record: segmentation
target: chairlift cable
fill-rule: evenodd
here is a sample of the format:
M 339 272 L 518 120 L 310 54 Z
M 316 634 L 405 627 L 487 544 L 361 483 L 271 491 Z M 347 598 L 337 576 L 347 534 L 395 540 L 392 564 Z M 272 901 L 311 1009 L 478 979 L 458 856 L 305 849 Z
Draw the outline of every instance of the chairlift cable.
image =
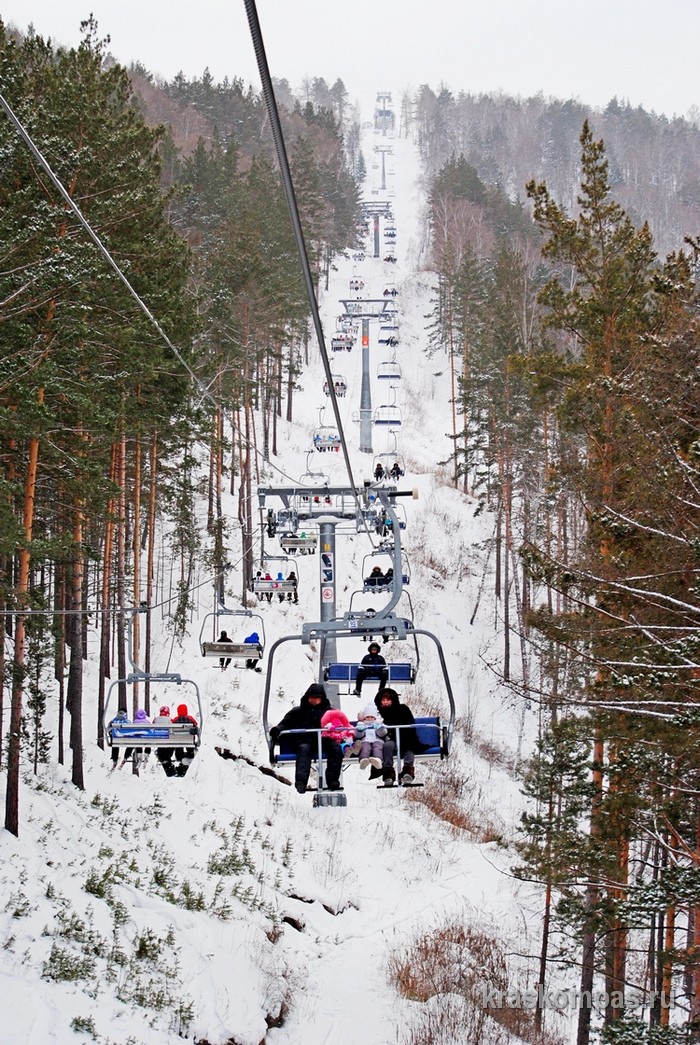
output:
M 0 105 L 24 142 L 45 171 L 61 196 L 104 258 L 127 289 L 156 331 L 190 376 L 200 396 L 200 402 L 206 400 L 215 407 L 220 407 L 221 403 L 213 396 L 194 372 L 130 282 L 68 192 L 43 155 L 27 130 L 4 97 L 0 92 Z M 275 464 L 264 457 L 263 453 L 241 434 L 241 437 L 248 447 L 261 457 L 264 462 L 285 478 L 293 482 L 294 480 Z
M 245 0 L 245 6 L 265 100 L 283 185 L 288 204 L 309 304 L 327 382 L 329 386 L 330 398 L 342 448 L 347 474 L 352 491 L 359 508 L 359 499 L 352 471 L 347 443 L 341 420 L 340 411 L 333 387 L 331 366 L 325 342 L 317 300 L 295 193 L 275 95 L 264 46 L 255 0 Z
M 173 343 L 121 269 L 82 213 L 31 137 L 2 94 L 0 94 L 0 105 L 31 152 L 42 166 L 67 205 L 94 243 L 104 258 L 116 274 L 173 354 L 190 376 L 198 389 L 202 398 L 215 403 L 215 401 L 191 368 L 179 350 Z

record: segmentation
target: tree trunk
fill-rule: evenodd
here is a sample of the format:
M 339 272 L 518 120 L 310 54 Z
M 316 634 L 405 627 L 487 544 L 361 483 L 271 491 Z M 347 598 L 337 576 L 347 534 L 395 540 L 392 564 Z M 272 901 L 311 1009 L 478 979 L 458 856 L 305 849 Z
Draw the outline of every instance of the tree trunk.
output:
M 68 709 L 71 717 L 70 732 L 70 744 L 72 751 L 72 784 L 84 791 L 83 759 L 82 708 L 83 652 L 82 606 L 83 586 L 83 527 L 84 519 L 82 503 L 74 506 L 73 532 L 74 556 L 72 567 L 70 607 L 71 637 L 67 695 Z
M 140 550 L 141 496 L 141 447 L 140 436 L 137 430 L 135 434 L 134 449 L 133 503 L 132 553 L 132 590 L 133 594 L 132 603 L 134 608 L 138 609 L 141 603 Z M 141 658 L 140 613 L 136 612 L 132 618 L 132 650 L 134 663 L 140 666 Z M 141 706 L 139 683 L 134 681 L 134 704 L 137 708 Z
M 103 552 L 103 562 L 100 606 L 101 610 L 100 639 L 100 666 L 98 680 L 98 712 L 97 731 L 98 745 L 104 749 L 104 719 L 107 709 L 105 705 L 105 681 L 111 677 L 110 650 L 110 636 L 112 619 L 111 610 L 111 591 L 113 574 L 114 516 L 116 501 L 114 497 L 108 499 Z M 118 444 L 114 442 L 111 453 L 110 478 L 113 483 L 117 482 L 118 460 Z
M 152 433 L 150 451 L 150 464 L 148 518 L 147 567 L 146 580 L 146 627 L 144 661 L 145 670 L 148 675 L 151 670 L 151 642 L 152 612 L 154 577 L 155 539 L 157 478 L 158 449 L 158 435 L 157 430 Z M 150 683 L 147 679 L 145 686 L 146 708 L 150 707 Z
M 25 646 L 26 636 L 25 617 L 20 612 L 15 621 L 14 649 L 8 749 L 5 828 L 15 836 L 19 837 L 19 780 L 23 687 L 25 672 Z M 17 602 L 21 609 L 26 607 L 29 589 L 30 551 L 34 518 L 39 449 L 39 440 L 35 437 L 29 440 L 27 470 L 24 491 L 23 526 L 24 530 L 24 546 L 19 549 L 18 557 L 19 567 L 17 586 Z M 37 403 L 40 409 L 44 400 L 44 389 L 39 389 L 37 393 Z
M 580 990 L 580 997 L 592 997 L 594 978 L 594 964 L 596 939 L 595 916 L 599 901 L 599 888 L 595 883 L 589 883 L 586 889 L 585 903 L 588 923 L 584 929 L 582 944 Z M 602 770 L 604 755 L 604 744 L 600 730 L 597 726 L 594 733 L 592 782 L 594 791 L 591 804 L 591 815 L 590 834 L 593 839 L 601 833 L 599 824 L 601 809 L 602 783 Z M 580 1004 L 578 1012 L 578 1020 L 576 1045 L 589 1045 L 591 1014 L 591 1005 Z

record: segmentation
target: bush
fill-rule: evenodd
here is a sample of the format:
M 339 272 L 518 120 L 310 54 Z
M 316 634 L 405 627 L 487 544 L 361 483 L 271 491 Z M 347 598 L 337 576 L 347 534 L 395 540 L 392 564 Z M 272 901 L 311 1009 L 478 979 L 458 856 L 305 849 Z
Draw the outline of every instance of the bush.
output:
M 92 980 L 95 970 L 95 963 L 93 959 L 86 956 L 82 957 L 53 943 L 49 958 L 42 968 L 42 978 L 49 980 L 61 981 Z

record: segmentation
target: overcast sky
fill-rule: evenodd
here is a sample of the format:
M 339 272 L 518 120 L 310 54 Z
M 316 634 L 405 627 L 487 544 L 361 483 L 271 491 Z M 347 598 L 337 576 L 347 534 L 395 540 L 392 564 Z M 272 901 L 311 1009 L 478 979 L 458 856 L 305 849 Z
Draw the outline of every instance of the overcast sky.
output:
M 525 97 L 542 91 L 548 97 L 575 98 L 594 106 L 603 106 L 614 96 L 658 113 L 686 115 L 691 105 L 700 104 L 697 69 L 700 22 L 700 0 L 589 0 L 577 5 L 564 0 L 540 0 L 533 6 L 518 0 L 398 0 L 382 3 L 372 0 L 256 0 L 270 71 L 297 88 L 305 76 L 320 76 L 332 83 L 340 76 L 353 100 L 371 106 L 378 90 L 393 91 L 395 102 L 403 88 L 428 83 L 435 90 L 442 82 L 454 92 L 502 92 Z M 207 66 L 216 80 L 238 76 L 258 89 L 260 83 L 243 0 L 172 0 L 168 5 L 132 0 L 0 0 L 1 19 L 24 30 L 32 22 L 37 33 L 66 45 L 78 43 L 80 22 L 93 11 L 102 34 L 111 36 L 110 50 L 124 65 L 135 59 L 168 80 L 181 70 L 188 76 L 199 76 Z

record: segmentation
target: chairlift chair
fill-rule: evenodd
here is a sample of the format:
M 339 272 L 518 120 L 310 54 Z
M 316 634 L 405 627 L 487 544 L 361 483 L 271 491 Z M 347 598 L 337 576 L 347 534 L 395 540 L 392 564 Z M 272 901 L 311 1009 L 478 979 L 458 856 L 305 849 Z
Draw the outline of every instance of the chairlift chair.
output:
M 419 660 L 418 636 L 428 638 L 436 648 L 444 682 L 444 693 L 447 715 L 446 722 L 438 716 L 416 719 L 415 725 L 420 737 L 426 744 L 426 750 L 420 754 L 416 753 L 416 761 L 438 759 L 443 760 L 449 757 L 456 716 L 454 698 L 443 651 L 438 638 L 427 630 L 414 628 L 412 621 L 388 615 L 370 619 L 370 610 L 361 615 L 345 614 L 342 619 L 304 625 L 301 635 L 284 636 L 277 640 L 270 649 L 263 702 L 262 723 L 269 751 L 270 764 L 293 767 L 296 761 L 294 738 L 283 734 L 273 740 L 270 735 L 269 709 L 275 666 L 275 657 L 281 645 L 290 642 L 320 642 L 320 649 L 324 648 L 326 638 L 361 638 L 363 642 L 386 638 L 413 641 L 417 663 L 390 661 L 387 665 L 389 682 L 393 686 L 414 682 Z M 354 685 L 358 668 L 357 662 L 329 661 L 322 665 L 323 676 L 331 685 Z M 320 791 L 325 787 L 324 759 L 318 730 L 318 751 L 316 759 Z M 325 799 L 333 801 L 333 793 L 314 795 L 314 805 L 329 804 Z M 397 734 L 397 770 L 401 753 L 400 727 L 393 727 Z M 343 765 L 344 770 L 352 760 L 346 760 Z
M 393 568 L 394 560 L 392 550 L 385 548 L 376 549 L 364 557 L 362 566 L 363 592 L 379 592 L 392 590 L 394 586 L 393 571 L 391 577 L 387 578 L 387 571 L 389 567 Z M 410 566 L 406 553 L 401 551 L 401 584 L 407 587 L 410 583 Z M 386 570 L 382 570 L 380 574 L 373 575 L 373 569 L 381 569 L 376 560 L 380 556 L 390 560 Z
M 336 429 L 330 426 L 319 426 L 314 433 L 313 440 L 315 450 L 320 452 L 333 451 L 339 451 L 341 443 L 340 437 Z
M 312 460 L 315 456 L 313 450 L 307 452 L 306 470 L 299 479 L 300 486 L 305 487 L 315 487 L 328 485 L 330 481 L 330 477 L 327 473 L 315 470 L 312 465 Z M 307 493 L 312 492 L 304 490 L 299 493 L 300 500 L 308 500 Z M 286 527 L 290 530 L 296 530 L 297 525 Z M 279 521 L 279 513 L 278 514 L 278 523 Z
M 258 596 L 285 595 L 290 595 L 298 591 L 299 569 L 295 558 L 287 554 L 276 555 L 272 554 L 265 554 L 265 560 L 260 565 L 260 573 L 264 570 L 271 574 L 270 578 L 258 577 L 253 578 L 250 585 L 250 590 Z M 270 565 L 276 563 L 291 563 L 296 580 L 288 580 L 284 575 L 287 570 L 282 570 Z M 273 576 L 282 572 L 284 577 Z
M 202 623 L 199 640 L 200 648 L 203 657 L 239 660 L 260 660 L 263 656 L 265 641 L 264 622 L 262 617 L 249 610 L 230 610 L 220 605 L 214 612 L 206 614 Z M 208 640 L 204 639 L 207 621 L 212 618 L 212 635 L 216 637 L 221 629 L 220 624 L 223 618 L 231 619 L 237 636 L 222 642 L 215 638 Z M 258 643 L 245 642 L 242 637 L 238 638 L 238 633 L 244 630 L 251 630 L 261 636 Z M 249 622 L 246 627 L 237 627 L 238 619 Z M 251 629 L 252 618 L 260 623 Z
M 405 474 L 405 462 L 403 456 L 395 450 L 380 453 L 374 456 L 373 463 L 374 470 L 376 470 L 377 464 L 381 464 L 383 472 L 386 477 L 395 481 L 400 478 Z M 396 475 L 396 470 L 395 466 L 398 466 L 398 475 Z M 389 433 L 395 436 L 395 433 L 391 432 Z
M 304 531 L 301 533 L 284 533 L 279 535 L 280 548 L 287 553 L 297 551 L 303 555 L 308 554 L 315 554 L 317 547 L 318 539 L 316 533 L 307 533 Z
M 393 429 L 401 426 L 402 422 L 402 417 L 400 408 L 394 404 L 385 404 L 377 407 L 374 413 L 373 422 L 375 426 L 385 426 Z
M 378 364 L 376 379 L 381 380 L 400 381 L 402 377 L 402 373 L 400 365 L 394 361 L 387 361 Z
M 347 385 L 343 375 L 331 374 L 332 386 L 336 397 L 341 398 L 345 397 L 347 390 Z M 328 380 L 325 380 L 323 386 L 324 393 L 328 396 L 330 396 L 330 388 Z
M 203 713 L 200 692 L 197 683 L 176 673 L 149 673 L 138 670 L 123 679 L 116 679 L 110 686 L 107 694 L 103 724 L 105 739 L 110 748 L 124 751 L 126 757 L 130 751 L 136 766 L 146 760 L 150 751 L 155 751 L 157 759 L 163 766 L 166 775 L 184 775 L 200 747 L 203 727 Z M 151 696 L 152 703 L 176 707 L 178 702 L 183 703 L 181 696 L 172 701 L 168 691 L 172 685 L 193 687 L 197 710 L 196 719 L 197 725 L 187 722 L 143 723 L 126 721 L 122 722 L 115 721 L 118 710 L 113 694 L 118 693 L 118 686 L 136 683 L 162 684 L 168 687 L 155 699 Z M 173 756 L 180 763 L 176 767 Z M 187 703 L 189 711 L 191 703 L 190 699 Z

